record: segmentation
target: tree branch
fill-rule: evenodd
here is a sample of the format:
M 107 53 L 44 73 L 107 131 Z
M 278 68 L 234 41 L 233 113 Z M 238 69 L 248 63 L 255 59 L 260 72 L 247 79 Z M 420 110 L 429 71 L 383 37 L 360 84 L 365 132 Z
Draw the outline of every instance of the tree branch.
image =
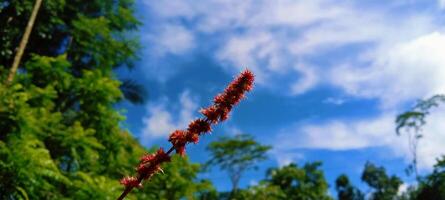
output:
M 11 84 L 13 80 L 19 65 L 25 49 L 28 42 L 29 38 L 30 35 L 35 22 L 35 20 L 43 0 L 36 0 L 35 4 L 32 11 L 31 16 L 26 27 L 25 32 L 22 38 L 18 48 L 11 68 L 6 81 L 5 84 L 7 85 Z

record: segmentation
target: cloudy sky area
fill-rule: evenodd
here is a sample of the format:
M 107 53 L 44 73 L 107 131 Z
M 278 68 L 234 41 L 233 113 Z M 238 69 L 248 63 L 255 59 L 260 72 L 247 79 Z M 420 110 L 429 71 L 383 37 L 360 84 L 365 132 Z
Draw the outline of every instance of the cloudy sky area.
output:
M 445 0 L 403 0 L 383 1 L 363 0 L 357 1 L 301 0 L 241 0 L 172 0 L 156 1 L 140 0 L 137 4 L 137 15 L 144 24 L 139 31 L 143 48 L 136 69 L 122 74 L 139 80 L 146 85 L 150 95 L 147 104 L 138 106 L 125 104 L 127 119 L 125 126 L 147 146 L 167 146 L 166 138 L 173 129 L 186 127 L 190 120 L 199 116 L 198 109 L 208 105 L 212 97 L 224 88 L 231 78 L 244 68 L 253 70 L 257 78 L 255 90 L 234 111 L 229 122 L 219 125 L 211 135 L 207 136 L 197 145 L 192 145 L 187 149 L 193 162 L 202 162 L 208 159 L 205 146 L 219 136 L 246 133 L 252 134 L 262 143 L 273 145 L 269 160 L 263 163 L 258 171 L 249 172 L 242 180 L 243 187 L 264 178 L 265 168 L 295 162 L 299 164 L 309 161 L 323 160 L 323 168 L 331 185 L 339 173 L 346 173 L 360 186 L 360 174 L 364 164 L 368 160 L 386 167 L 388 171 L 410 180 L 403 172 L 410 159 L 406 138 L 395 135 L 395 116 L 413 106 L 416 100 L 445 92 Z M 429 171 L 445 145 L 445 113 L 445 109 L 433 111 L 424 130 L 425 136 L 420 143 L 419 156 L 419 167 L 424 173 Z M 231 188 L 223 173 L 215 172 L 202 175 L 212 179 L 221 191 Z

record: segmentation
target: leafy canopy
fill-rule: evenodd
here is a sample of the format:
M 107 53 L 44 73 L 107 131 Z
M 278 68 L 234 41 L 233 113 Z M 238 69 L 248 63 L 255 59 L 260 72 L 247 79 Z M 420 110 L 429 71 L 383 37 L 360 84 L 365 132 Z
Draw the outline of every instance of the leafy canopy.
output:
M 262 145 L 255 141 L 252 136 L 244 134 L 229 138 L 231 137 L 223 137 L 209 144 L 208 149 L 211 154 L 211 159 L 205 164 L 209 166 L 214 165 L 219 166 L 223 170 L 227 171 L 232 182 L 233 191 L 236 191 L 238 184 L 243 172 L 250 169 L 255 168 L 257 163 L 267 158 L 266 153 L 271 147 L 270 146 Z
M 132 61 L 137 58 L 138 40 L 132 33 L 140 24 L 133 15 L 133 0 L 55 0 L 43 2 L 17 75 L 10 86 L 0 85 L 0 199 L 115 199 L 123 189 L 118 180 L 124 175 L 133 172 L 138 159 L 146 150 L 120 125 L 125 118 L 114 106 L 126 98 L 126 90 L 135 88 L 135 82 L 122 83 L 116 76 L 113 70 L 121 66 L 131 66 Z M 198 195 L 202 190 L 211 194 L 213 190 L 208 182 L 195 179 L 200 167 L 185 160 L 174 159 L 169 169 L 168 179 L 162 180 L 162 184 L 169 187 L 160 186 L 160 180 L 149 184 L 159 192 L 159 196 L 150 196 L 148 191 L 138 191 L 131 195 L 128 199 L 148 199 L 191 198 Z M 3 84 L 11 64 L 14 53 L 30 15 L 34 0 L 15 1 L 11 0 L 0 1 L 0 72 L 0 80 Z M 133 94 L 138 93 L 138 88 L 129 92 Z

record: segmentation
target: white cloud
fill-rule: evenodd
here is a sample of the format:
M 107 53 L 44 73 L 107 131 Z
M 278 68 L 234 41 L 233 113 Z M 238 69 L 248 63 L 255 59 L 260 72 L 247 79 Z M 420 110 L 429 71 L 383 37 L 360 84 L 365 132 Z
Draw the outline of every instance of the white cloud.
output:
M 383 108 L 392 108 L 404 102 L 408 102 L 420 98 L 425 98 L 432 95 L 445 92 L 445 36 L 443 33 L 433 32 L 406 42 L 400 43 L 389 48 L 384 48 L 376 52 L 373 64 L 361 68 L 349 65 L 345 65 L 332 69 L 332 74 L 331 81 L 335 84 L 343 88 L 348 94 L 361 97 L 370 98 L 378 98 L 381 102 Z
M 396 137 L 394 130 L 394 115 L 388 115 L 373 119 L 366 119 L 359 121 L 348 121 L 334 120 L 319 124 L 306 124 L 295 128 L 291 128 L 283 133 L 278 135 L 277 145 L 287 148 L 312 148 L 336 150 L 359 149 L 374 146 L 384 146 L 390 144 Z
M 415 1 L 401 1 L 371 6 L 360 5 L 351 1 L 342 2 L 325 0 L 279 0 L 275 1 L 259 0 L 210 0 L 197 3 L 193 0 L 165 0 L 155 2 L 145 1 L 145 5 L 153 15 L 148 25 L 153 25 L 160 27 L 156 34 L 148 35 L 158 55 L 170 54 L 183 55 L 203 45 L 210 44 L 213 56 L 228 70 L 241 70 L 247 67 L 251 69 L 257 74 L 258 84 L 264 86 L 274 84 L 290 89 L 285 91 L 291 95 L 300 95 L 319 85 L 336 85 L 348 95 L 360 98 L 378 99 L 381 103 L 381 116 L 369 119 L 351 120 L 331 120 L 319 126 L 308 124 L 298 128 L 290 128 L 278 138 L 285 151 L 296 146 L 303 148 L 324 148 L 334 150 L 354 149 L 378 146 L 391 147 L 395 155 L 407 157 L 406 141 L 394 135 L 394 118 L 401 105 L 433 94 L 445 92 L 445 34 L 438 24 L 435 14 L 403 9 Z M 439 130 L 444 130 L 440 122 L 445 116 L 433 115 L 425 132 L 431 133 L 422 140 L 423 145 L 419 152 L 422 156 L 419 162 L 423 167 L 430 166 L 439 154 L 443 135 Z M 149 108 L 150 114 L 144 121 L 146 135 L 154 136 L 166 134 L 182 121 L 169 112 L 165 104 Z M 277 154 L 281 163 L 286 163 L 298 156 L 287 154 Z M 367 44 L 357 49 L 348 50 L 340 49 L 355 44 Z M 445 8 L 445 0 L 438 0 L 438 6 Z M 212 41 L 200 41 L 198 36 L 205 36 Z M 326 99 L 326 103 L 341 103 L 343 102 Z M 337 53 L 347 54 L 340 59 Z M 184 111 L 183 118 L 191 117 Z M 185 20 L 187 25 L 182 24 Z
M 323 103 L 337 105 L 342 105 L 348 100 L 345 98 L 333 97 L 329 97 L 325 99 L 324 98 Z
M 162 137 L 166 137 L 173 131 L 177 129 L 182 129 L 186 128 L 188 123 L 195 117 L 194 113 L 198 113 L 197 112 L 198 105 L 195 103 L 197 98 L 192 96 L 188 90 L 187 90 L 180 94 L 179 101 L 180 102 L 176 102 L 176 107 L 167 107 L 167 105 L 175 104 L 175 102 L 172 102 L 164 98 L 164 99 L 159 102 L 152 105 L 150 103 L 147 109 L 148 113 L 147 116 L 142 119 L 144 127 L 141 135 L 142 142 L 146 143 L 152 139 L 156 139 Z
M 177 55 L 184 54 L 190 51 L 195 47 L 195 37 L 192 32 L 184 27 L 185 26 L 170 24 L 165 24 L 167 25 L 160 26 L 158 31 L 153 34 L 147 35 L 145 39 L 144 43 L 150 44 L 153 53 L 155 53 L 157 57 L 161 57 L 167 54 L 173 54 Z
M 298 64 L 295 68 L 295 69 L 298 73 L 299 71 L 300 77 L 298 80 L 291 84 L 291 94 L 296 95 L 302 94 L 311 89 L 319 82 L 319 76 L 317 76 L 318 71 L 317 73 L 316 69 L 311 67 L 304 64 Z
M 215 0 L 199 2 L 189 1 L 170 0 L 153 3 L 146 1 L 147 6 L 155 15 L 156 23 L 168 28 L 152 39 L 160 47 L 158 51 L 179 54 L 187 53 L 198 43 L 207 43 L 197 40 L 195 34 L 218 34 L 218 37 L 214 37 L 217 42 L 215 57 L 230 70 L 239 70 L 249 66 L 257 75 L 259 84 L 266 85 L 286 74 L 301 78 L 292 83 L 287 83 L 291 94 L 296 95 L 302 94 L 316 86 L 315 81 L 322 75 L 309 72 L 319 68 L 315 65 L 303 70 L 297 68 L 298 64 L 312 56 L 350 44 L 361 43 L 373 43 L 377 46 L 387 46 L 392 43 L 412 38 L 431 30 L 434 26 L 432 17 L 421 14 L 395 14 L 388 3 L 388 8 L 372 9 L 365 9 L 361 6 L 348 1 L 334 2 L 323 0 L 304 1 L 300 0 L 256 1 L 252 0 L 244 1 L 225 1 Z M 194 22 L 187 26 L 172 25 L 182 21 Z
M 442 9 L 444 9 L 445 7 L 445 0 L 438 0 L 439 7 Z
M 322 123 L 312 124 L 300 124 L 297 126 L 288 128 L 277 136 L 275 146 L 279 147 L 278 152 L 291 152 L 297 148 L 339 150 L 344 150 L 359 149 L 371 147 L 383 147 L 391 150 L 389 156 L 401 157 L 405 159 L 407 163 L 411 161 L 411 154 L 408 145 L 406 135 L 397 136 L 395 132 L 395 113 L 387 113 L 387 114 L 369 119 L 345 120 L 333 120 Z M 445 138 L 445 124 L 442 122 L 445 121 L 445 107 L 434 111 L 427 117 L 427 123 L 422 132 L 424 136 L 420 141 L 418 149 L 418 164 L 420 169 L 431 169 L 436 162 L 436 158 L 444 154 L 443 149 Z M 283 158 L 278 158 L 279 162 L 282 162 Z
M 268 153 L 270 154 L 272 158 L 274 158 L 280 168 L 281 167 L 287 165 L 291 163 L 296 163 L 300 160 L 304 159 L 304 155 L 303 153 L 299 153 L 288 149 L 286 147 L 282 147 L 279 145 L 274 145 L 274 148 Z
M 226 125 L 228 124 L 224 125 L 223 125 L 225 133 L 226 134 L 230 136 L 234 136 L 242 134 L 246 134 L 241 129 L 237 127 L 232 125 Z
M 283 69 L 289 68 L 284 63 L 281 46 L 271 33 L 267 32 L 252 32 L 241 35 L 234 35 L 228 39 L 228 40 L 217 53 L 216 56 L 222 63 L 227 62 L 225 66 L 229 66 L 229 69 L 235 68 L 238 72 L 239 71 L 247 67 L 254 71 L 257 78 L 257 82 L 265 84 L 267 80 L 271 78 L 269 74 L 282 74 L 287 72 Z
M 423 137 L 420 141 L 419 146 L 420 146 L 419 151 L 419 163 L 421 167 L 429 167 L 433 166 L 436 162 L 436 158 L 444 154 L 443 148 L 445 139 L 445 124 L 443 123 L 445 120 L 445 108 L 441 108 L 433 110 L 431 114 L 427 119 L 427 124 L 424 128 L 422 134 L 423 132 Z
M 417 12 L 396 12 L 403 3 L 393 4 L 384 4 L 366 7 L 357 3 L 322 0 L 305 1 L 301 0 L 279 0 L 275 1 L 255 0 L 238 1 L 234 0 L 211 0 L 198 3 L 192 0 L 166 0 L 153 3 L 147 0 L 145 4 L 154 16 L 148 24 L 161 24 L 162 30 L 152 41 L 160 47 L 158 51 L 176 54 L 185 54 L 198 46 L 196 38 L 203 35 L 210 36 L 210 41 L 199 42 L 201 46 L 211 42 L 215 57 L 226 69 L 238 71 L 247 67 L 253 70 L 257 75 L 259 84 L 265 86 L 275 82 L 285 76 L 297 77 L 288 79 L 293 81 L 279 82 L 280 86 L 290 89 L 288 93 L 292 95 L 302 94 L 316 86 L 320 80 L 325 80 L 327 75 L 322 73 L 328 66 L 318 66 L 314 64 L 307 68 L 299 68 L 300 63 L 305 62 L 328 51 L 335 52 L 338 48 L 346 45 L 364 43 L 369 44 L 369 48 L 356 53 L 363 56 L 367 54 L 375 54 L 376 49 L 390 47 L 395 43 L 406 41 L 433 30 L 438 26 L 434 24 L 433 16 Z M 337 66 L 340 61 L 333 58 L 331 66 Z M 187 26 L 177 25 L 184 21 L 189 22 Z M 351 65 L 356 63 L 346 63 Z
M 372 53 L 370 60 L 371 64 L 359 67 L 348 64 L 342 65 L 331 69 L 331 82 L 344 89 L 347 94 L 363 98 L 375 98 L 381 100 L 382 116 L 367 119 L 345 120 L 333 120 L 320 124 L 306 124 L 295 128 L 291 128 L 285 133 L 279 136 L 277 144 L 287 149 L 298 148 L 310 148 L 336 150 L 358 149 L 369 147 L 383 147 L 391 149 L 394 156 L 404 157 L 407 162 L 411 160 L 406 136 L 397 137 L 395 133 L 395 117 L 403 103 L 412 102 L 416 99 L 428 97 L 434 94 L 445 93 L 445 55 L 445 35 L 440 32 L 432 32 L 407 41 L 395 43 L 378 49 Z M 443 122 L 445 118 L 445 109 L 433 112 L 427 119 L 428 123 L 424 128 L 424 138 L 420 141 L 418 161 L 420 169 L 430 169 L 443 152 L 442 148 L 445 140 L 445 126 Z

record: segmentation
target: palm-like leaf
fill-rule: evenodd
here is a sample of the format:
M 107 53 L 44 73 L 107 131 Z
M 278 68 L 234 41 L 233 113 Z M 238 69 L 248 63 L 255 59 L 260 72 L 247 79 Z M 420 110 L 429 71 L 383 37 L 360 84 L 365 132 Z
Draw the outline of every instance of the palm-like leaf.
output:
M 121 83 L 120 88 L 123 94 L 125 99 L 134 104 L 143 104 L 146 100 L 148 95 L 146 90 L 144 86 L 131 79 L 126 79 L 122 80 L 122 85 Z

